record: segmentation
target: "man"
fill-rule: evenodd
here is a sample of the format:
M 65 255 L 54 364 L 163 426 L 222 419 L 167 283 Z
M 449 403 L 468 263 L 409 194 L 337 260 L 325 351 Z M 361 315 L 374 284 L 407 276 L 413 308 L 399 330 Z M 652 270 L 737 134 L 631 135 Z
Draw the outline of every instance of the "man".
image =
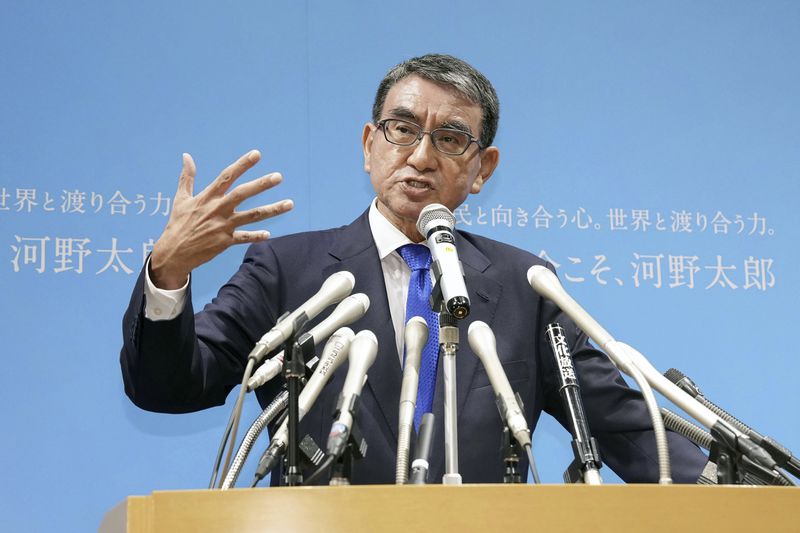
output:
M 281 176 L 275 173 L 231 188 L 234 181 L 259 160 L 259 152 L 250 152 L 222 172 L 202 193 L 192 197 L 195 168 L 191 157 L 186 154 L 171 217 L 136 285 L 123 325 L 125 340 L 121 360 L 127 395 L 141 408 L 169 412 L 187 412 L 223 403 L 229 391 L 240 381 L 246 357 L 255 342 L 285 311 L 294 309 L 318 289 L 325 277 L 343 269 L 355 274 L 355 291 L 369 295 L 370 311 L 351 328 L 373 330 L 379 341 L 379 354 L 361 398 L 358 422 L 369 445 L 367 457 L 354 465 L 353 483 L 393 483 L 402 356 L 402 336 L 411 274 L 406 246 L 423 241 L 415 226 L 421 208 L 438 202 L 453 210 L 470 194 L 479 193 L 497 167 L 500 151 L 492 145 L 499 114 L 498 99 L 489 81 L 471 66 L 451 56 L 429 55 L 403 62 L 389 72 L 378 88 L 371 122 L 365 125 L 362 137 L 364 164 L 377 195 L 369 210 L 346 227 L 271 239 L 266 231 L 239 231 L 236 227 L 289 211 L 290 200 L 240 212 L 234 210 L 240 202 L 279 183 Z M 472 304 L 471 315 L 459 324 L 462 341 L 472 320 L 482 320 L 492 327 L 498 339 L 498 352 L 512 386 L 522 397 L 531 428 L 543 409 L 564 423 L 551 356 L 543 333 L 546 325 L 557 320 L 567 331 L 592 432 L 599 440 L 604 461 L 627 481 L 657 481 L 657 468 L 653 433 L 641 396 L 628 388 L 607 358 L 589 345 L 586 336 L 550 302 L 537 297 L 527 284 L 525 273 L 531 265 L 547 263 L 523 250 L 461 231 L 455 238 Z M 457 360 L 459 470 L 465 482 L 500 482 L 504 471 L 499 448 L 502 426 L 487 375 L 466 342 L 462 342 Z M 188 282 L 191 271 L 239 241 L 252 243 L 240 268 L 210 305 L 193 317 Z M 324 444 L 345 372 L 339 370 L 302 422 L 301 430 Z M 692 444 L 674 433 L 668 434 L 675 481 L 694 482 L 707 460 Z M 442 375 L 439 371 L 430 407 L 437 417 L 439 442 L 432 457 L 430 479 L 438 481 L 444 472 Z M 280 384 L 275 380 L 257 392 L 262 405 L 274 398 Z

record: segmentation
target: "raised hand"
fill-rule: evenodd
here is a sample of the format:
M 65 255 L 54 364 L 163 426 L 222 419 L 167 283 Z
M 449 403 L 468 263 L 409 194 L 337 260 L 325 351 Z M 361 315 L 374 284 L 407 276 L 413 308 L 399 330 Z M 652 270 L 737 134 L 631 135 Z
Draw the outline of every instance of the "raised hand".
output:
M 270 234 L 265 230 L 250 231 L 238 230 L 239 226 L 264 220 L 291 210 L 293 206 L 292 200 L 285 200 L 242 211 L 235 210 L 245 200 L 275 186 L 283 180 L 279 173 L 271 173 L 251 181 L 240 184 L 229 191 L 234 181 L 259 161 L 261 157 L 260 151 L 253 150 L 240 158 L 221 172 L 213 182 L 197 195 L 193 195 L 196 168 L 192 157 L 187 153 L 183 154 L 183 167 L 169 220 L 165 229 L 153 248 L 150 260 L 150 278 L 156 286 L 162 289 L 176 289 L 184 285 L 190 272 L 195 268 L 209 261 L 234 244 L 256 242 L 266 240 Z

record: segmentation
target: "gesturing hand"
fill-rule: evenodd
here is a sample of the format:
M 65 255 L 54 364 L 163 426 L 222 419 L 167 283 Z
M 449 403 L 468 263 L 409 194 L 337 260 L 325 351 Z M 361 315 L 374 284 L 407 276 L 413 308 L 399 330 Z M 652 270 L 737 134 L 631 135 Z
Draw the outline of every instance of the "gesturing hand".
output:
M 163 289 L 175 289 L 184 285 L 189 274 L 193 269 L 209 261 L 234 244 L 256 242 L 266 240 L 270 234 L 266 230 L 252 231 L 237 230 L 238 226 L 264 220 L 291 210 L 294 203 L 289 199 L 242 211 L 235 210 L 244 200 L 273 187 L 282 181 L 280 173 L 272 173 L 248 182 L 240 184 L 228 192 L 233 182 L 260 160 L 261 154 L 255 149 L 240 158 L 221 172 L 211 184 L 194 197 L 193 192 L 196 169 L 193 159 L 189 154 L 183 154 L 183 167 L 169 220 L 165 229 L 153 248 L 150 260 L 150 278 L 156 286 Z

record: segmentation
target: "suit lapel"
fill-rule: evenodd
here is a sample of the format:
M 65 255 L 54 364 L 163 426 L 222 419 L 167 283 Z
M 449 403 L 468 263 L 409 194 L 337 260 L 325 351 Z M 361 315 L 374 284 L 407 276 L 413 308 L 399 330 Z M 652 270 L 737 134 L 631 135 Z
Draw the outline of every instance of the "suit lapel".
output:
M 350 225 L 344 228 L 329 253 L 340 262 L 326 268 L 325 275 L 341 270 L 347 270 L 354 275 L 356 282 L 353 293 L 363 292 L 370 298 L 370 306 L 368 312 L 356 325 L 358 330 L 367 329 L 373 332 L 378 339 L 379 353 L 368 373 L 369 378 L 365 389 L 374 395 L 390 433 L 396 442 L 398 419 L 398 406 L 402 375 L 395 337 L 380 260 L 370 229 L 367 212 Z

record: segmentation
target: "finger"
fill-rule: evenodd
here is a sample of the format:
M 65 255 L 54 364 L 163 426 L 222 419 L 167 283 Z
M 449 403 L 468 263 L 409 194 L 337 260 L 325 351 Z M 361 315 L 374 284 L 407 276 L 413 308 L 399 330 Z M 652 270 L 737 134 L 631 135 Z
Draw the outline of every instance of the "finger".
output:
M 282 201 L 235 213 L 231 216 L 230 220 L 236 227 L 246 224 L 262 221 L 287 212 L 293 208 L 294 204 L 292 200 L 287 199 Z
M 226 195 L 222 202 L 223 204 L 228 206 L 233 209 L 245 200 L 273 187 L 281 182 L 283 178 L 280 173 L 272 173 L 257 179 L 238 185 Z
M 266 240 L 270 237 L 270 233 L 265 230 L 261 230 L 257 231 L 234 231 L 232 235 L 235 244 L 250 243 L 260 242 Z
M 182 154 L 183 165 L 180 177 L 179 178 L 178 191 L 183 193 L 189 196 L 193 196 L 193 189 L 196 172 L 196 167 L 192 157 L 187 152 Z
M 219 195 L 224 194 L 230 188 L 231 184 L 245 172 L 257 163 L 260 159 L 261 155 L 258 150 L 253 150 L 242 156 L 235 162 L 223 170 L 207 189 L 210 192 Z

